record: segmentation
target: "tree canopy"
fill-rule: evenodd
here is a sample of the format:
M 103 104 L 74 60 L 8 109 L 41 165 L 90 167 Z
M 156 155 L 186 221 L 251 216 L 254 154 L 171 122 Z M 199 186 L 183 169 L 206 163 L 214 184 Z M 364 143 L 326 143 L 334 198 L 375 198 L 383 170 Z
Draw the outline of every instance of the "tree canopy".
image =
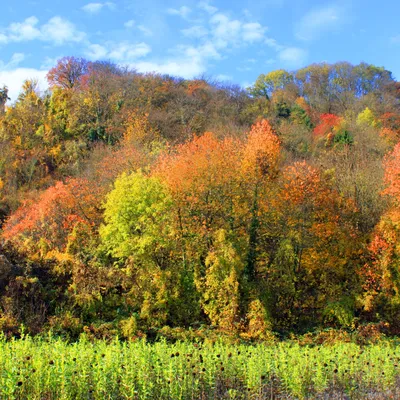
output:
M 163 332 L 202 332 L 206 329 L 243 339 L 264 340 L 277 335 L 298 334 L 326 328 L 361 330 L 364 325 L 384 323 L 389 334 L 400 333 L 400 100 L 398 84 L 387 69 L 363 63 L 355 66 L 345 62 L 314 64 L 296 71 L 279 70 L 263 73 L 248 90 L 203 79 L 186 80 L 165 75 L 143 74 L 106 62 L 64 57 L 48 72 L 49 92 L 39 93 L 36 81 L 27 79 L 16 102 L 8 106 L 8 88 L 0 89 L 0 196 L 1 252 L 9 261 L 0 268 L 0 329 L 6 332 L 40 333 L 48 329 L 74 338 L 82 332 L 105 338 L 128 331 L 132 337 L 159 335 Z

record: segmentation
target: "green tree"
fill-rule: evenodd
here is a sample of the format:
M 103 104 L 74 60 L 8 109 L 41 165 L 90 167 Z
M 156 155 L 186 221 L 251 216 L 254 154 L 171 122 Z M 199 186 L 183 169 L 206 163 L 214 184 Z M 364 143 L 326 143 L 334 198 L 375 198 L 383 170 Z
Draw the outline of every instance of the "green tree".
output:
M 100 227 L 100 236 L 107 253 L 113 257 L 123 259 L 130 257 L 138 258 L 147 257 L 154 257 L 154 261 L 161 266 L 163 260 L 157 254 L 167 247 L 169 234 L 172 200 L 166 189 L 157 178 L 145 176 L 142 172 L 138 171 L 128 175 L 124 173 L 115 181 L 114 189 L 107 195 L 104 216 L 105 224 Z
M 288 85 L 293 82 L 293 76 L 288 72 L 282 69 L 280 70 L 273 71 L 265 75 L 261 74 L 257 79 L 253 86 L 249 90 L 250 94 L 256 97 L 266 97 L 268 100 L 273 92 L 279 89 L 284 89 Z
M 10 98 L 8 96 L 8 89 L 6 86 L 2 86 L 4 87 L 0 89 L 0 115 L 4 113 L 5 109 L 5 105 L 8 100 L 10 100 Z

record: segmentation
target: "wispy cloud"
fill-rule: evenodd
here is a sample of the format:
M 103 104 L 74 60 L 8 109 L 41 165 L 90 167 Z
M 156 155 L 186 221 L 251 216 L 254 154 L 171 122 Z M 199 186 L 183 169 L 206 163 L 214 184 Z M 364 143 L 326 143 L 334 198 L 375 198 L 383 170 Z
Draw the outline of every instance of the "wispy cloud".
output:
M 277 40 L 273 38 L 267 37 L 264 42 L 267 46 L 275 50 L 279 51 L 284 49 L 284 46 L 280 45 L 277 41 Z
M 152 30 L 143 25 L 138 25 L 137 29 L 141 32 L 146 36 L 152 36 L 153 34 Z
M 136 25 L 136 21 L 132 19 L 124 23 L 124 27 L 128 29 L 136 29 L 146 36 L 152 36 L 153 34 L 152 30 L 143 25 Z
M 264 37 L 265 31 L 268 29 L 257 22 L 254 22 L 252 23 L 247 23 L 243 24 L 242 28 L 243 32 L 243 40 L 247 41 L 248 42 L 261 41 Z
M 9 62 L 5 65 L 4 69 L 9 69 L 17 67 L 21 62 L 25 60 L 25 54 L 21 53 L 14 53 L 11 58 Z
M 201 60 L 195 59 L 189 59 L 185 59 L 177 60 L 153 61 L 155 62 L 148 61 L 144 61 L 136 63 L 132 65 L 138 72 L 153 72 L 175 76 L 179 76 L 187 79 L 195 77 L 201 75 L 205 70 L 204 65 Z
M 111 42 L 112 41 L 101 44 L 90 44 L 86 52 L 87 57 L 93 60 L 106 59 L 110 59 L 118 63 L 129 64 L 135 61 L 140 58 L 147 56 L 151 51 L 151 47 L 147 44 L 143 42 L 139 43 L 133 44 L 129 42 L 125 41 L 119 43 Z
M 224 13 L 217 13 L 212 16 L 210 20 L 211 30 L 212 35 L 217 47 L 223 48 L 233 44 L 239 46 L 243 44 L 255 42 L 263 40 L 265 37 L 264 35 L 268 28 L 257 22 L 247 22 L 245 23 L 237 19 L 232 19 Z
M 4 41 L 6 42 L 10 41 L 15 42 L 26 41 L 38 39 L 42 38 L 42 33 L 38 26 L 39 20 L 34 16 L 30 16 L 32 17 L 27 18 L 22 22 L 14 22 L 10 24 L 8 28 L 4 34 Z
M 136 59 L 141 58 L 149 54 L 151 50 L 150 46 L 143 42 L 135 44 L 132 44 L 128 42 L 123 42 L 112 46 L 112 48 L 108 55 L 112 59 L 121 62 L 128 62 Z
M 55 16 L 47 20 L 40 20 L 34 16 L 12 23 L 0 30 L 0 45 L 35 40 L 59 46 L 71 43 L 79 44 L 77 51 L 92 61 L 108 59 L 119 64 L 130 66 L 142 72 L 151 71 L 190 78 L 201 75 L 210 70 L 220 61 L 237 54 L 244 54 L 246 48 L 254 50 L 252 60 L 247 53 L 237 70 L 254 72 L 257 65 L 275 62 L 287 68 L 296 68 L 303 65 L 307 57 L 307 52 L 299 47 L 283 45 L 273 38 L 266 25 L 255 16 L 249 13 L 234 14 L 230 11 L 217 8 L 212 1 L 199 0 L 160 11 L 152 18 L 143 18 L 138 14 L 133 14 L 125 19 L 126 36 L 119 41 L 115 35 L 112 40 L 101 35 L 93 39 L 91 35 L 81 31 L 69 20 L 60 16 Z M 165 52 L 158 55 L 152 53 L 151 36 L 156 33 L 160 24 L 167 26 L 164 31 L 180 29 L 181 34 L 174 44 L 169 43 L 173 36 L 167 38 L 169 45 Z M 100 1 L 90 2 L 82 1 L 82 10 L 91 15 L 97 14 L 116 7 L 117 2 Z M 15 53 L 8 63 L 0 64 L 0 71 L 7 67 L 9 71 L 20 71 L 25 56 L 21 53 Z M 38 71 L 39 76 L 44 76 L 42 70 L 54 64 L 50 58 Z M 132 42 L 125 39 L 134 33 L 139 38 Z M 220 80 L 231 79 L 223 72 L 218 76 Z M 18 72 L 13 75 L 17 81 Z M 260 45 L 263 54 L 259 55 Z M 167 23 L 174 24 L 171 28 Z M 307 21 L 306 15 L 302 21 Z M 179 28 L 175 27 L 179 22 Z
M 295 47 L 287 47 L 279 52 L 278 56 L 283 65 L 287 68 L 291 68 L 296 69 L 300 67 L 304 66 L 307 59 L 307 52 L 303 49 Z
M 187 57 L 204 61 L 208 59 L 213 60 L 218 60 L 222 58 L 222 57 L 217 47 L 211 42 L 206 42 L 198 46 L 181 46 L 182 51 Z
M 127 28 L 133 28 L 135 25 L 135 20 L 131 19 L 124 23 L 124 26 Z
M 58 60 L 62 58 L 64 56 L 61 54 L 57 55 L 59 56 L 52 57 L 46 56 L 43 61 L 40 67 L 40 70 L 48 70 L 55 66 Z
M 187 37 L 190 38 L 200 38 L 204 37 L 208 35 L 208 31 L 204 26 L 198 25 L 196 25 L 189 28 L 181 30 L 182 34 Z
M 198 3 L 198 8 L 199 8 L 204 11 L 211 15 L 216 13 L 218 10 L 218 8 L 213 6 L 209 4 L 210 3 L 206 1 L 202 1 Z
M 218 13 L 213 16 L 210 21 L 212 28 L 212 33 L 218 47 L 225 47 L 231 42 L 236 41 L 241 31 L 242 25 L 241 21 L 231 19 L 226 15 L 222 13 Z
M 335 30 L 345 23 L 347 19 L 344 7 L 333 5 L 329 5 L 324 7 L 311 10 L 303 16 L 301 20 L 297 25 L 295 29 L 295 34 L 298 39 L 303 40 L 311 40 L 317 38 L 322 33 L 329 31 Z
M 43 26 L 41 30 L 42 36 L 42 40 L 48 41 L 52 42 L 57 45 L 61 45 L 68 42 L 81 42 L 86 36 L 83 32 L 79 32 L 76 28 L 74 24 L 69 21 L 58 16 L 52 18 Z
M 188 18 L 190 13 L 191 13 L 191 9 L 189 7 L 185 6 L 181 6 L 179 9 L 169 8 L 167 11 L 168 14 L 173 15 L 179 16 L 185 19 L 187 19 Z
M 96 14 L 100 12 L 103 8 L 114 9 L 115 9 L 116 6 L 115 3 L 111 2 L 106 2 L 102 3 L 98 2 L 92 2 L 94 3 L 89 3 L 81 8 L 81 9 L 87 13 L 92 14 Z
M 12 42 L 18 42 L 38 40 L 52 43 L 55 45 L 62 45 L 69 42 L 82 42 L 86 37 L 85 33 L 78 31 L 74 24 L 68 20 L 58 16 L 56 16 L 50 19 L 44 24 L 40 26 L 38 18 L 31 16 L 23 21 L 11 23 L 7 28 L 0 32 L 0 41 L 4 44 Z
M 171 55 L 163 60 L 157 59 L 150 61 L 133 62 L 131 66 L 135 68 L 139 71 L 151 71 L 181 76 L 185 78 L 190 78 L 205 73 L 211 64 L 226 57 L 229 52 L 234 49 L 250 45 L 256 42 L 261 42 L 266 39 L 265 34 L 268 28 L 257 21 L 250 20 L 246 21 L 233 18 L 226 13 L 220 11 L 208 2 L 202 1 L 196 5 L 201 10 L 206 12 L 207 16 L 195 19 L 189 26 L 181 31 L 183 37 L 189 39 L 196 39 L 199 44 L 179 44 L 170 50 Z M 193 10 L 184 6 L 178 9 L 168 9 L 167 12 L 171 15 L 177 15 L 189 21 L 189 16 L 194 18 L 198 17 Z
M 86 55 L 89 59 L 94 60 L 98 60 L 105 59 L 110 51 L 103 45 L 97 44 L 90 44 L 87 49 L 86 51 Z

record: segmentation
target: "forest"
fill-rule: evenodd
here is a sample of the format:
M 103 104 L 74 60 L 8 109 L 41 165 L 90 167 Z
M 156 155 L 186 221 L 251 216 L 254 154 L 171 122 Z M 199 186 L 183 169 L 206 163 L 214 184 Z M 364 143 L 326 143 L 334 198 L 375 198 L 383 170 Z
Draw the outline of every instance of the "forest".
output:
M 89 338 L 198 338 L 219 335 L 253 341 L 266 341 L 330 329 L 367 335 L 400 335 L 400 85 L 385 68 L 363 63 L 354 66 L 346 62 L 314 64 L 296 71 L 278 70 L 261 75 L 248 89 L 202 77 L 191 80 L 156 74 L 144 74 L 104 61 L 92 62 L 76 57 L 63 57 L 47 74 L 49 89 L 41 93 L 35 80 L 26 80 L 16 101 L 10 105 L 6 86 L 0 90 L 0 329 L 6 337 L 51 333 L 74 341 L 84 332 Z

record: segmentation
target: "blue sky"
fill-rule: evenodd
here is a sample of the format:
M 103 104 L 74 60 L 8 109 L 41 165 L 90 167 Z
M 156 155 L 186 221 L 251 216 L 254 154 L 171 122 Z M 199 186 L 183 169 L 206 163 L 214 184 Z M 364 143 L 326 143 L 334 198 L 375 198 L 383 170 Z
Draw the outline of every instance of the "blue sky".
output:
M 55 65 L 57 59 L 69 55 L 84 57 L 90 60 L 103 59 L 130 66 L 140 71 L 154 71 L 189 78 L 203 75 L 248 86 L 262 73 L 281 68 L 292 70 L 316 62 L 348 61 L 356 64 L 362 61 L 386 67 L 400 80 L 400 0 L 384 0 L 380 2 L 361 0 L 315 1 L 297 0 L 230 1 L 224 0 L 115 0 L 111 1 L 57 0 L 11 0 L 3 3 L 0 18 L 0 85 L 5 84 L 9 87 L 11 98 L 15 98 L 24 79 L 36 77 L 44 90 L 46 71 Z

